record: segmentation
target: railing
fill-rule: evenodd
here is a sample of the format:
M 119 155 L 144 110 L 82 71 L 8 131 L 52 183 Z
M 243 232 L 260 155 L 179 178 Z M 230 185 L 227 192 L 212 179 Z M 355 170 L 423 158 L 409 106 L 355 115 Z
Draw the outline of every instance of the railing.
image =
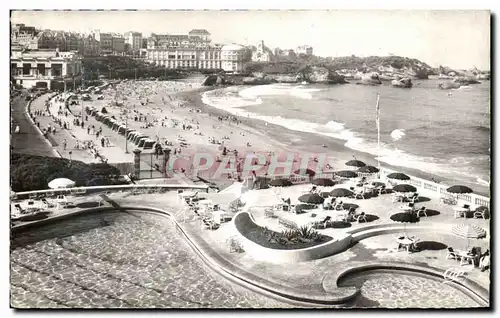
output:
M 195 189 L 202 190 L 208 192 L 209 186 L 205 185 L 174 184 L 136 184 L 134 185 L 116 185 L 100 186 L 78 187 L 58 189 L 53 189 L 41 190 L 22 192 L 17 192 L 16 196 L 18 199 L 32 195 L 52 195 L 57 194 L 76 193 L 87 194 L 100 192 L 107 191 L 133 190 L 142 189 L 161 188 L 169 190 L 191 189 Z
M 490 198 L 477 194 L 473 193 L 469 194 L 458 194 L 458 196 L 447 192 L 447 188 L 451 186 L 441 183 L 437 183 L 416 177 L 410 176 L 410 181 L 406 182 L 418 188 L 429 191 L 434 192 L 440 196 L 450 198 L 458 198 L 458 199 L 477 206 L 485 206 L 490 208 Z M 385 179 L 387 175 L 396 171 L 389 169 L 385 168 L 381 168 L 380 173 L 381 178 Z

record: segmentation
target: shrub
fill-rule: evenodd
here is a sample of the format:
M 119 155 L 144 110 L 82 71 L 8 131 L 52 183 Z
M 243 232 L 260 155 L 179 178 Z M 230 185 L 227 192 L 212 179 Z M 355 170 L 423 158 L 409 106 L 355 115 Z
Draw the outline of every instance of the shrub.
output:
M 86 186 L 92 179 L 100 178 L 107 181 L 100 181 L 108 184 L 112 184 L 114 177 L 121 173 L 117 168 L 104 163 L 94 164 L 86 164 L 80 161 L 58 158 L 13 153 L 11 156 L 11 174 L 10 172 L 12 190 L 16 192 L 30 191 L 47 189 L 50 181 L 56 178 L 67 178 L 75 181 L 75 186 Z

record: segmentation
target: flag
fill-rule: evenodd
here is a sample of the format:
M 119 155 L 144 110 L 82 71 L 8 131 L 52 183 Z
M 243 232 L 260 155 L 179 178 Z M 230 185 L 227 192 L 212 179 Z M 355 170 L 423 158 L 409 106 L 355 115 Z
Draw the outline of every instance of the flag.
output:
M 376 116 L 377 130 L 380 131 L 380 116 L 379 118 L 380 112 L 380 107 L 379 103 L 380 95 L 377 95 L 376 112 Z

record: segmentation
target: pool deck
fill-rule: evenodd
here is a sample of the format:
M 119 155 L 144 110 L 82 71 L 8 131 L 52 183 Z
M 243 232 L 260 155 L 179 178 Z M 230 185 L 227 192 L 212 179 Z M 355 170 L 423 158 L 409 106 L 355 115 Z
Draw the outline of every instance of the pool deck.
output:
M 444 271 L 451 268 L 459 269 L 466 272 L 466 277 L 485 289 L 490 290 L 490 270 L 483 272 L 469 265 L 461 266 L 454 260 L 446 259 L 446 247 L 451 246 L 456 250 L 465 248 L 467 242 L 450 234 L 451 227 L 456 224 L 475 224 L 485 229 L 489 235 L 484 240 L 471 240 L 471 246 L 480 246 L 484 252 L 489 246 L 490 220 L 454 218 L 454 212 L 451 206 L 440 203 L 438 198 L 422 193 L 425 202 L 417 203 L 417 207 L 424 205 L 435 215 L 421 218 L 420 224 L 408 226 L 409 231 L 420 239 L 421 251 L 412 253 L 396 252 L 395 234 L 385 234 L 369 237 L 358 242 L 344 252 L 313 261 L 290 264 L 280 264 L 258 261 L 246 252 L 230 253 L 226 240 L 236 234 L 233 222 L 223 223 L 218 230 L 201 230 L 200 222 L 183 210 L 183 205 L 178 201 L 176 193 L 131 195 L 125 192 L 107 194 L 110 200 L 101 206 L 106 207 L 151 207 L 170 212 L 185 232 L 207 250 L 234 268 L 239 269 L 241 275 L 251 275 L 252 278 L 283 289 L 298 290 L 305 294 L 328 294 L 325 290 L 325 286 L 332 286 L 335 282 L 330 281 L 341 264 L 371 262 L 409 264 L 436 269 Z M 400 203 L 392 203 L 392 195 L 387 194 L 364 200 L 344 200 L 344 202 L 354 202 L 359 205 L 359 209 L 370 215 L 376 216 L 375 220 L 368 223 L 353 223 L 349 228 L 319 230 L 320 232 L 333 237 L 367 225 L 384 224 L 395 224 L 389 218 L 392 214 L 400 212 Z M 257 223 L 279 231 L 283 229 L 276 219 L 264 217 L 264 209 L 278 200 L 274 190 L 268 189 L 253 191 L 258 198 L 259 206 L 252 207 L 250 211 Z M 56 211 L 49 218 L 81 211 L 81 204 L 88 201 L 88 197 L 75 198 L 75 207 Z M 282 189 L 280 196 L 295 198 L 311 185 L 298 185 Z M 440 223 L 442 231 L 413 231 L 416 227 Z

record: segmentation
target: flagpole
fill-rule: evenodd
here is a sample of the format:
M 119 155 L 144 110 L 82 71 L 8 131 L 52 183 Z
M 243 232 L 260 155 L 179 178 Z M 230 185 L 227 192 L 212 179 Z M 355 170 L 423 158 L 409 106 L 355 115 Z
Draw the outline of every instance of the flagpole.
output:
M 379 159 L 380 155 L 380 116 L 380 109 L 379 104 L 380 96 L 381 95 L 377 94 L 376 113 L 377 132 L 377 150 L 378 148 L 377 160 L 378 164 L 379 174 L 380 176 L 380 163 Z

